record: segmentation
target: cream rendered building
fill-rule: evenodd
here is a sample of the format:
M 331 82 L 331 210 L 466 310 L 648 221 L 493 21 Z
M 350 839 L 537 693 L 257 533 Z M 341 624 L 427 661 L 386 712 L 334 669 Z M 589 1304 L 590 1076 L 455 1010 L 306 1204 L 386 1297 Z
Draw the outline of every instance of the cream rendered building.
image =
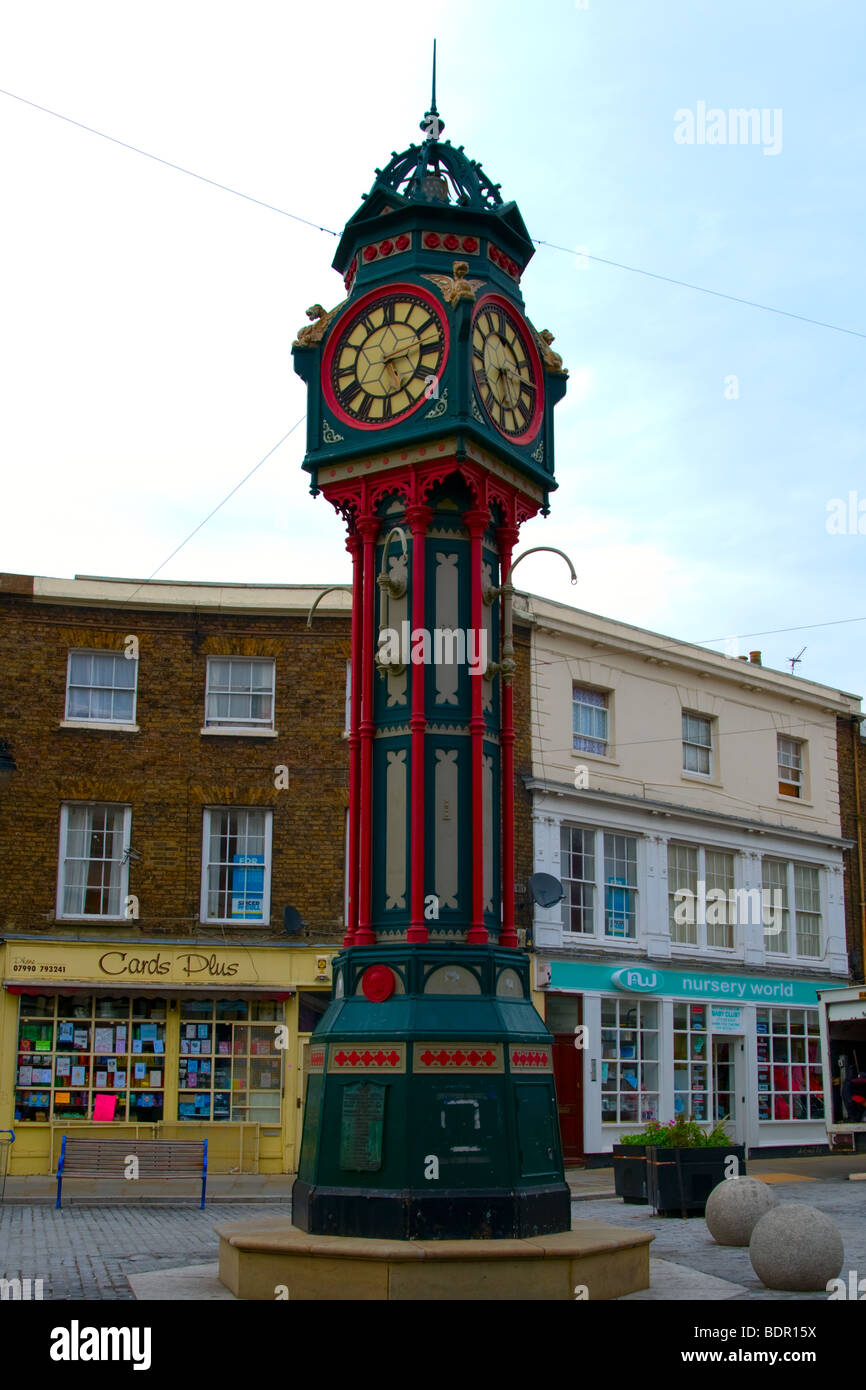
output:
M 690 1114 L 709 1125 L 722 1117 L 735 1140 L 762 1151 L 825 1145 L 816 990 L 847 982 L 835 716 L 860 713 L 860 698 L 761 666 L 759 658 L 734 658 L 532 596 L 515 600 L 532 625 L 533 804 L 535 869 L 561 880 L 566 895 L 558 907 L 534 908 L 535 977 L 556 1042 L 557 1084 L 566 1157 L 601 1155 L 648 1119 Z

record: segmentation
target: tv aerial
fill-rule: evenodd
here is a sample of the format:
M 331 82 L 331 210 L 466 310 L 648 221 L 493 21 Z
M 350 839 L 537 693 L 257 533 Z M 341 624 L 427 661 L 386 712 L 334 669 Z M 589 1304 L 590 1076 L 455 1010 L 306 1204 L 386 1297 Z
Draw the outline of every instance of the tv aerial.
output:
M 803 654 L 807 648 L 805 645 L 801 650 L 799 654 L 788 659 L 791 666 L 791 675 L 795 674 L 795 668 L 802 660 Z

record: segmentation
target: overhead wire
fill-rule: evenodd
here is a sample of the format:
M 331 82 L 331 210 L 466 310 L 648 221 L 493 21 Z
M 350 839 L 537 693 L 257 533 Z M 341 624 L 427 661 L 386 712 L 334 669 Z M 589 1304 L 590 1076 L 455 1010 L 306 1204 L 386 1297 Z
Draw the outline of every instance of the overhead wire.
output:
M 624 263 L 590 254 L 585 250 L 565 247 L 540 238 L 532 238 L 536 245 L 561 252 L 710 296 L 717 297 L 743 306 L 786 317 L 814 326 L 856 337 L 866 339 L 866 332 L 837 325 L 721 291 Z M 107 133 L 8 90 L 0 88 L 0 94 L 8 97 L 181 173 L 332 236 L 337 237 L 339 233 L 312 220 L 305 218 L 196 172 Z

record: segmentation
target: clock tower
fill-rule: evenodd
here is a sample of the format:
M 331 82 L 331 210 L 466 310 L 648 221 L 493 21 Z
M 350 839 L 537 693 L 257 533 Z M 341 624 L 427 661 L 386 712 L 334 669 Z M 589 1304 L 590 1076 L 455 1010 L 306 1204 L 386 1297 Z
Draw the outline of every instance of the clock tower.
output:
M 570 1199 L 562 1168 L 549 1033 L 531 1002 L 529 960 L 515 933 L 513 657 L 509 573 L 521 523 L 547 507 L 554 488 L 553 409 L 567 386 L 561 359 L 526 316 L 520 281 L 534 250 L 519 209 L 463 150 L 444 139 L 434 93 L 421 142 L 392 157 L 343 231 L 333 263 L 344 282 L 345 298 L 329 311 L 315 304 L 293 347 L 295 369 L 309 388 L 305 468 L 346 523 L 353 573 L 347 925 L 343 952 L 333 961 L 333 999 L 311 1041 L 299 1175 L 293 1190 L 293 1223 L 308 1232 L 403 1239 L 517 1237 L 570 1230 Z

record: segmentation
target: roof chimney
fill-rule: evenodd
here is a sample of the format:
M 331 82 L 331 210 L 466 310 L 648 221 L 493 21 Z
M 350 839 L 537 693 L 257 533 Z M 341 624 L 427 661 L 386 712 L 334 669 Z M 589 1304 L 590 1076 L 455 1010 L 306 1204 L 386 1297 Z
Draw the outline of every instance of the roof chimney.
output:
M 762 653 L 759 651 L 753 651 L 749 653 L 749 660 L 751 664 L 762 665 Z

